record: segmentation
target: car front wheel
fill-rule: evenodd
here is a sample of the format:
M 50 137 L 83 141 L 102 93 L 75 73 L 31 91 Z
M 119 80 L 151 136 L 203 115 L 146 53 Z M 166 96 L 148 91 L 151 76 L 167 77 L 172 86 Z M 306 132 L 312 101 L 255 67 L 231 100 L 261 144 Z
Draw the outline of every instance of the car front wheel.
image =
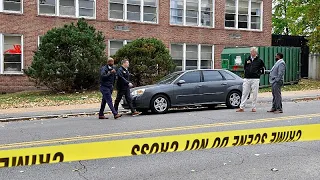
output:
M 226 104 L 228 108 L 238 108 L 240 106 L 241 102 L 241 93 L 238 91 L 231 91 L 228 95 L 227 97 Z
M 167 112 L 170 106 L 170 104 L 168 98 L 164 95 L 156 95 L 153 99 L 152 97 L 151 104 L 151 109 L 153 113 L 162 114 Z

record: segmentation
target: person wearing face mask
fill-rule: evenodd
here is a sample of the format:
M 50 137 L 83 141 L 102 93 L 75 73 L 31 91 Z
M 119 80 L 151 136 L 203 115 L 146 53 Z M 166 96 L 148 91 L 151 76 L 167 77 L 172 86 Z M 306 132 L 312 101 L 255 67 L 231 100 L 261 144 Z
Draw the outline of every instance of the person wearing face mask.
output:
M 269 73 L 269 81 L 272 86 L 272 94 L 273 98 L 272 107 L 268 112 L 279 113 L 283 113 L 282 104 L 281 90 L 282 84 L 283 86 L 285 72 L 286 68 L 286 64 L 284 60 L 283 59 L 283 54 L 281 53 L 277 53 L 276 58 L 275 56 L 276 62 L 272 68 L 271 70 L 267 70 L 266 73 Z
M 115 119 L 121 117 L 121 113 L 120 115 L 116 109 L 115 111 L 114 105 L 113 107 L 112 96 L 113 88 L 116 76 L 116 70 L 113 68 L 114 62 L 113 58 L 108 58 L 107 63 L 107 64 L 102 67 L 100 73 L 100 90 L 103 96 L 99 113 L 99 119 L 108 119 L 108 118 L 104 116 L 104 112 L 106 104 L 107 103 L 114 116 Z

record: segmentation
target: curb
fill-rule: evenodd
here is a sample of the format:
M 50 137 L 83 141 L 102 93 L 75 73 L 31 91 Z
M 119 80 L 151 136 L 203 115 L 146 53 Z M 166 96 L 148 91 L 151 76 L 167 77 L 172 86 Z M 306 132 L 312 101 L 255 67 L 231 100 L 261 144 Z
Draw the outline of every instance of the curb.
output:
M 317 97 L 311 97 L 297 98 L 291 100 L 295 102 L 302 101 L 309 101 L 316 100 L 320 100 L 320 96 L 315 96 Z
M 98 115 L 98 112 L 89 112 L 87 113 L 83 112 L 85 113 L 80 113 L 64 114 L 54 115 L 36 116 L 24 117 L 8 118 L 4 118 L 0 119 L 0 122 L 7 122 L 22 121 L 26 121 L 41 120 L 45 119 L 62 118 L 66 118 L 80 116 L 89 116 Z M 320 96 L 315 96 L 311 97 L 307 97 L 290 99 L 290 98 L 285 99 L 284 97 L 283 102 L 294 102 L 305 101 L 320 100 Z M 267 99 L 258 101 L 258 103 L 271 103 L 272 101 L 272 99 Z M 129 111 L 124 109 L 119 111 L 122 113 L 126 113 Z M 111 111 L 106 111 L 105 114 L 112 114 Z
M 22 121 L 26 121 L 41 120 L 45 119 L 62 118 L 66 118 L 80 116 L 87 116 L 98 115 L 98 112 L 90 112 L 88 113 L 78 113 L 68 114 L 52 115 L 38 116 L 24 117 L 8 118 L 4 118 L 0 119 L 0 122 L 7 122 Z M 122 110 L 119 112 L 123 113 L 127 113 L 129 111 Z M 110 111 L 106 111 L 105 114 L 112 114 L 112 112 Z

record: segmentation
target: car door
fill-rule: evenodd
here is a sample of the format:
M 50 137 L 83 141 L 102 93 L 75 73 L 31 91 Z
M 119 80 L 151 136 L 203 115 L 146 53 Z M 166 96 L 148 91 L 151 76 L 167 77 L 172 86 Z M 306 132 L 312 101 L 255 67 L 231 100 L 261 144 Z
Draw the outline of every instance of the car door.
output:
M 203 75 L 203 85 L 200 92 L 201 93 L 203 94 L 203 102 L 206 103 L 214 103 L 225 102 L 226 93 L 228 85 L 228 83 L 221 74 L 218 70 L 204 70 L 202 71 Z
M 196 104 L 201 102 L 202 98 L 200 92 L 201 85 L 199 84 L 201 81 L 201 75 L 200 71 L 189 71 L 191 72 L 187 72 L 179 78 L 177 80 L 174 85 L 174 93 L 175 101 L 177 105 L 192 104 Z M 182 85 L 177 83 L 181 80 L 185 81 Z

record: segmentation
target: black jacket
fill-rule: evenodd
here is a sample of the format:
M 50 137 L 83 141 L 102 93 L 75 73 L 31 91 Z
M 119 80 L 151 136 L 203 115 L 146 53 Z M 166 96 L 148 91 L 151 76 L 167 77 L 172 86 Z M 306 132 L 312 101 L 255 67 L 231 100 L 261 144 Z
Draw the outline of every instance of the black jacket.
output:
M 261 74 L 264 74 L 265 66 L 264 62 L 257 56 L 252 62 L 251 57 L 250 55 L 245 62 L 244 66 L 245 76 L 244 78 L 253 79 L 259 79 Z
M 117 90 L 124 90 L 128 88 L 129 88 L 130 78 L 130 74 L 128 70 L 121 66 L 117 71 Z
M 111 71 L 115 68 L 108 66 L 110 65 L 105 65 L 101 68 L 100 75 L 100 85 L 104 87 L 113 87 L 116 77 L 116 73 L 111 73 Z

